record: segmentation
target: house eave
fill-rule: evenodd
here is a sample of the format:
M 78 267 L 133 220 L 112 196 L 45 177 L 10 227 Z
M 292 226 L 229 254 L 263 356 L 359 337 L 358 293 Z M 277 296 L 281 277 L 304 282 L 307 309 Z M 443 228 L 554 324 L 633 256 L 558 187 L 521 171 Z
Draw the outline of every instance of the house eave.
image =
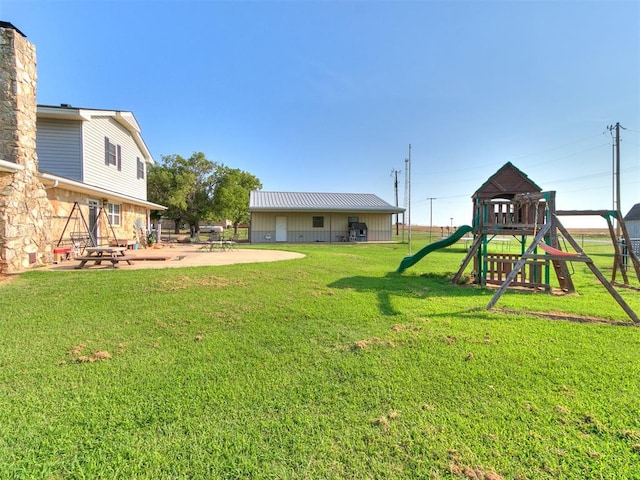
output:
M 129 130 L 133 137 L 138 147 L 143 153 L 145 160 L 148 164 L 156 164 L 142 138 L 140 128 L 132 112 L 127 112 L 115 111 L 114 116 L 115 120 Z
M 25 167 L 23 165 L 19 165 L 13 162 L 11 162 L 4 160 L 0 160 L 0 172 L 5 172 L 14 173 L 21 170 L 24 170 Z
M 56 119 L 67 120 L 88 121 L 92 118 L 85 110 L 68 107 L 62 107 L 42 105 L 37 105 L 37 117 L 40 118 Z
M 154 210 L 164 211 L 167 207 L 130 196 L 120 194 L 109 190 L 79 182 L 63 177 L 43 172 L 39 172 L 39 177 L 45 186 L 52 187 L 63 188 L 69 191 L 91 195 L 109 200 L 118 201 Z
M 136 119 L 132 112 L 124 111 L 75 108 L 70 106 L 62 106 L 37 105 L 37 118 L 43 118 L 64 120 L 89 121 L 96 115 L 112 117 L 117 122 L 130 132 L 136 144 L 142 153 L 146 163 L 153 165 L 155 161 L 141 136 L 141 131 Z

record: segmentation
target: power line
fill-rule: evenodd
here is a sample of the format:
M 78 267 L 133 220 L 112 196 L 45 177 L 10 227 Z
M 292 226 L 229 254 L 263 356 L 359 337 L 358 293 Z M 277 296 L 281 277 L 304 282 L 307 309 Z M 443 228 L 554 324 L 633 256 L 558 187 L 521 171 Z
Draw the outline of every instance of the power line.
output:
M 604 144 L 600 144 L 589 148 L 560 157 L 557 157 L 546 161 L 542 161 L 522 167 L 523 170 L 527 170 L 530 165 L 533 168 L 543 165 L 557 163 L 562 160 L 576 156 L 590 151 L 599 149 L 610 145 L 606 143 Z M 438 182 L 437 185 L 442 185 L 448 183 L 453 183 L 457 184 L 468 180 L 470 181 L 472 177 L 467 177 L 466 179 L 462 179 L 458 178 L 449 182 Z M 571 177 L 563 177 L 566 178 L 573 178 Z
M 511 160 L 518 160 L 529 157 L 539 155 L 555 150 L 562 148 L 594 138 L 602 135 L 606 132 L 601 133 L 596 135 L 591 135 L 575 141 L 552 147 L 548 149 L 514 158 Z
M 608 171 L 600 171 L 584 175 L 572 177 L 563 177 L 559 179 L 545 180 L 538 183 L 542 183 L 548 186 L 555 184 L 567 184 L 595 178 L 605 178 L 611 173 Z M 436 197 L 439 199 L 444 200 L 463 198 L 470 198 L 473 194 L 473 192 L 464 194 L 443 196 Z M 621 169 L 621 172 L 628 173 L 634 172 L 640 168 L 640 167 L 636 166 Z M 609 188 L 605 186 L 601 187 L 593 187 L 582 189 L 583 190 Z M 419 201 L 415 203 L 421 204 L 425 203 L 428 198 L 423 202 Z M 572 190 L 572 192 L 579 191 L 581 190 Z M 564 188 L 562 192 L 567 192 Z M 460 181 L 452 183 L 460 183 Z
M 536 162 L 536 164 L 531 166 L 548 165 L 569 158 L 610 145 L 609 143 L 603 143 L 573 153 L 543 161 Z M 458 177 L 454 180 L 447 182 L 433 182 L 417 183 L 420 185 L 435 185 L 458 184 L 467 181 L 471 181 L 476 178 L 475 176 L 463 178 Z M 483 168 L 485 171 L 488 164 L 483 166 L 465 168 L 466 171 Z M 460 172 L 451 169 L 450 171 L 445 171 L 435 172 L 435 175 L 442 174 L 446 174 L 447 172 L 456 173 Z M 527 171 L 527 168 L 523 169 Z
M 514 157 L 506 161 L 515 161 L 539 155 L 562 148 L 586 141 L 590 139 L 602 136 L 605 132 L 588 136 L 577 140 L 534 152 Z M 548 163 L 592 150 L 609 145 L 609 143 L 601 144 L 567 155 L 546 161 L 543 163 Z M 485 163 L 473 166 L 465 167 L 466 170 L 483 169 L 493 166 L 495 162 Z M 452 169 L 450 170 L 442 170 L 437 173 L 459 173 L 460 170 Z

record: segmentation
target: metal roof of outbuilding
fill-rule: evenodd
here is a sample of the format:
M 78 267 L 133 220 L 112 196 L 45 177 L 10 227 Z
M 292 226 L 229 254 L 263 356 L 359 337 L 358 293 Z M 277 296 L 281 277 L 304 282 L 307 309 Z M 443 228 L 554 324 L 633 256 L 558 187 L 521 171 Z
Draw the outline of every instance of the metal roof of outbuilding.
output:
M 344 211 L 348 212 L 363 211 L 391 213 L 401 213 L 404 209 L 391 205 L 374 194 L 342 193 L 283 192 L 263 191 L 251 191 L 249 211 L 283 211 L 287 210 L 302 211 Z
M 624 218 L 623 217 L 624 221 L 631 221 L 640 220 L 640 203 L 634 205 Z

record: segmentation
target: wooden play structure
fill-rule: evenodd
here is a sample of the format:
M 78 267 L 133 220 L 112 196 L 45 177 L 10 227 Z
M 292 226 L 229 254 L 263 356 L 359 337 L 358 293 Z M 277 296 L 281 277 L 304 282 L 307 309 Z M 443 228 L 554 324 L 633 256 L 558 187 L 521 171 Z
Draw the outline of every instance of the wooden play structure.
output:
M 481 286 L 493 285 L 500 286 L 486 308 L 492 308 L 507 288 L 512 287 L 551 290 L 550 278 L 553 272 L 562 291 L 568 293 L 576 292 L 570 273 L 573 262 L 585 263 L 612 296 L 635 323 L 640 323 L 640 319 L 619 294 L 613 286 L 630 286 L 628 269 L 613 226 L 612 219 L 618 220 L 626 245 L 631 243 L 620 212 L 603 210 L 573 211 L 556 210 L 555 191 L 544 192 L 522 172 L 509 162 L 488 179 L 473 196 L 473 243 L 453 279 L 453 283 L 458 283 L 469 264 L 473 261 L 473 281 Z M 561 223 L 559 217 L 565 215 L 598 215 L 606 219 L 615 251 L 612 280 L 607 280 L 594 263 Z M 518 239 L 519 252 L 506 252 L 490 247 L 492 240 L 509 236 Z M 640 262 L 632 250 L 629 255 L 636 277 L 640 281 Z M 623 283 L 616 282 L 616 277 L 619 272 Z
M 483 286 L 490 285 L 501 285 L 511 272 L 523 253 L 528 237 L 535 236 L 538 224 L 542 225 L 546 223 L 546 213 L 548 209 L 555 210 L 553 203 L 556 197 L 552 195 L 541 195 L 542 189 L 509 162 L 488 179 L 473 195 L 473 221 L 472 225 L 474 240 L 468 254 L 453 280 L 457 282 L 469 263 L 473 260 L 474 282 Z M 549 281 L 550 273 L 549 262 L 539 258 L 529 258 L 514 275 L 510 283 L 512 286 L 549 289 Z M 491 241 L 509 236 L 517 239 L 520 245 L 520 252 L 498 253 L 490 249 Z M 563 269 L 563 263 L 554 263 L 554 267 L 562 289 L 566 291 L 573 291 L 570 276 Z M 557 247 L 557 239 L 549 238 L 549 244 Z

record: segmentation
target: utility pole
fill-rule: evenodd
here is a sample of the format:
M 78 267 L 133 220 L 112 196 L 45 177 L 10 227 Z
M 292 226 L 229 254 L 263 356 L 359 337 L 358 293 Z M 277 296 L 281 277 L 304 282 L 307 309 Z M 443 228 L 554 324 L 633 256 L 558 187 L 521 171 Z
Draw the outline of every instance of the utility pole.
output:
M 626 129 L 618 122 L 613 126 L 609 126 L 607 127 L 609 131 L 615 130 L 614 144 L 615 156 L 615 160 L 613 169 L 614 181 L 614 210 L 617 212 L 621 212 L 620 174 L 620 129 Z M 619 238 L 621 234 L 620 219 L 616 218 L 616 233 Z
M 405 165 L 406 173 L 405 180 L 406 198 L 405 196 L 407 211 L 408 233 L 408 254 L 411 255 L 411 144 L 409 144 L 409 153 L 408 158 L 405 159 Z
M 398 207 L 398 176 L 399 170 L 392 169 L 391 174 L 391 175 L 395 177 L 394 183 L 395 201 L 395 206 Z M 396 236 L 400 235 L 399 234 L 399 214 L 397 213 L 395 214 L 396 220 Z
M 432 206 L 433 200 L 435 200 L 438 198 L 434 197 L 428 197 L 427 200 L 429 200 L 430 204 L 430 217 L 429 236 L 429 243 L 431 243 L 432 227 Z

